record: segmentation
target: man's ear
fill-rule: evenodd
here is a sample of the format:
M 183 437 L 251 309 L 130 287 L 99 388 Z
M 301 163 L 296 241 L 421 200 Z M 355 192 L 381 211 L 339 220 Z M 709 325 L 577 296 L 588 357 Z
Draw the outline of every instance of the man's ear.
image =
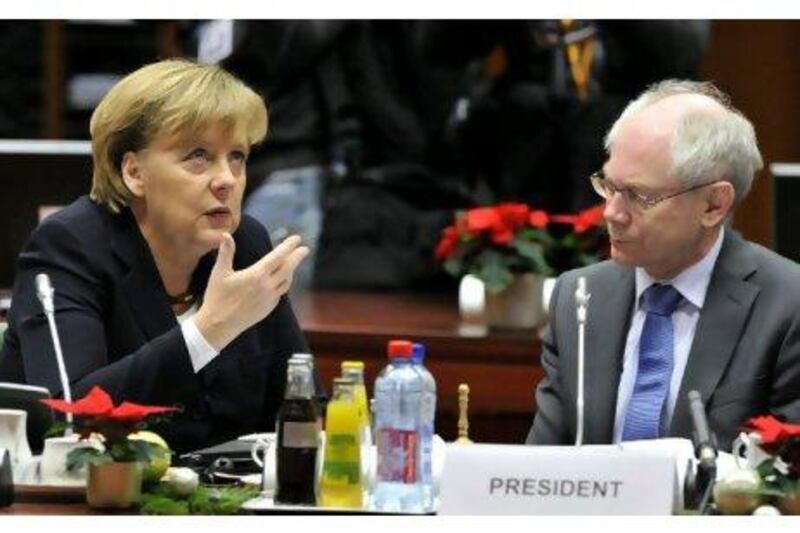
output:
M 709 185 L 709 191 L 706 198 L 706 207 L 701 219 L 701 223 L 707 227 L 712 227 L 721 223 L 728 215 L 732 210 L 735 199 L 735 191 L 733 185 L 725 180 Z
M 127 151 L 123 157 L 121 167 L 121 174 L 124 182 L 135 198 L 140 198 L 144 196 L 144 184 L 140 162 L 136 154 L 132 151 Z

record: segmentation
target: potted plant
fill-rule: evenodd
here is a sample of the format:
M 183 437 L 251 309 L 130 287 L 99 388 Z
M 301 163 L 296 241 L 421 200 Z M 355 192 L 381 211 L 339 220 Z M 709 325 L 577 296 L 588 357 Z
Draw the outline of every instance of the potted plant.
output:
M 750 432 L 741 434 L 733 444 L 733 452 L 738 466 L 742 458 L 746 460 L 746 465 L 730 473 L 718 483 L 715 493 L 715 500 L 719 511 L 723 514 L 749 514 L 762 504 L 776 507 L 782 514 L 800 515 L 800 424 L 791 424 L 783 422 L 771 415 L 751 418 L 744 427 Z
M 772 497 L 773 501 L 783 514 L 800 515 L 800 424 L 793 424 L 785 423 L 770 415 L 757 417 L 748 421 L 747 427 L 758 432 L 760 439 L 759 447 L 770 456 L 758 465 L 757 470 L 763 481 L 767 496 Z
M 109 394 L 100 387 L 95 385 L 84 398 L 73 402 L 57 399 L 41 400 L 45 404 L 62 413 L 71 413 L 74 417 L 74 430 L 80 434 L 81 439 L 90 441 L 92 446 L 73 449 L 67 456 L 67 470 L 72 471 L 88 467 L 87 502 L 91 507 L 129 507 L 139 499 L 144 465 L 170 452 L 158 443 L 128 437 L 144 428 L 146 418 L 174 411 L 174 407 L 146 406 L 128 402 L 115 406 Z
M 599 205 L 571 215 L 553 215 L 520 203 L 502 203 L 494 206 L 480 207 L 456 213 L 454 224 L 445 228 L 435 251 L 436 259 L 442 263 L 445 270 L 456 277 L 471 275 L 482 281 L 486 291 L 486 319 L 491 326 L 532 327 L 541 323 L 545 315 L 542 304 L 542 290 L 544 279 L 570 269 L 597 262 L 608 245 L 603 225 L 603 206 Z

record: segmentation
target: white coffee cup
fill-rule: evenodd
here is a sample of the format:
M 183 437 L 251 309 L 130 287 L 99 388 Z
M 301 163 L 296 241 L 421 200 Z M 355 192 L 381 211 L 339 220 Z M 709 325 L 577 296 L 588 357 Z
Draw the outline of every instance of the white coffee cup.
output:
M 40 466 L 40 480 L 43 485 L 64 486 L 86 486 L 87 469 L 83 468 L 72 472 L 67 471 L 67 455 L 73 450 L 86 447 L 91 447 L 91 443 L 85 440 L 79 440 L 79 435 L 75 434 L 69 436 L 57 437 L 45 439 Z
M 276 483 L 276 449 L 275 434 L 261 436 L 254 442 L 251 448 L 251 456 L 253 460 L 262 470 L 262 484 L 261 482 L 262 491 L 270 493 L 274 491 Z
M 733 442 L 731 451 L 737 465 L 741 469 L 756 469 L 761 462 L 770 458 L 770 456 L 760 448 L 761 438 L 759 434 L 755 432 L 748 433 L 742 432 Z
M 0 409 L 0 448 L 8 450 L 10 455 L 12 470 L 15 481 L 20 482 L 21 470 L 26 468 L 32 459 L 32 455 L 27 438 L 27 411 L 16 409 Z

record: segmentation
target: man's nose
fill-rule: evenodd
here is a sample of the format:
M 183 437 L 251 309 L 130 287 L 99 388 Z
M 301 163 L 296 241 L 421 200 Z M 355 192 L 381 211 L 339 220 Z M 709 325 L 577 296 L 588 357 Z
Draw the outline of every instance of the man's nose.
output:
M 615 191 L 611 193 L 611 195 L 606 201 L 603 216 L 607 223 L 612 224 L 627 224 L 630 219 L 630 214 L 622 194 Z

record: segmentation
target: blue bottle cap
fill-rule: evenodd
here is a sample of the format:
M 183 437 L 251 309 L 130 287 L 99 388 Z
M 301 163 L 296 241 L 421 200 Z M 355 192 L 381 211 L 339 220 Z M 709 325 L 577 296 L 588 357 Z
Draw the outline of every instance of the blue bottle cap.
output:
M 420 343 L 413 343 L 413 348 L 412 361 L 415 363 L 422 363 L 426 355 L 426 349 L 424 345 Z

